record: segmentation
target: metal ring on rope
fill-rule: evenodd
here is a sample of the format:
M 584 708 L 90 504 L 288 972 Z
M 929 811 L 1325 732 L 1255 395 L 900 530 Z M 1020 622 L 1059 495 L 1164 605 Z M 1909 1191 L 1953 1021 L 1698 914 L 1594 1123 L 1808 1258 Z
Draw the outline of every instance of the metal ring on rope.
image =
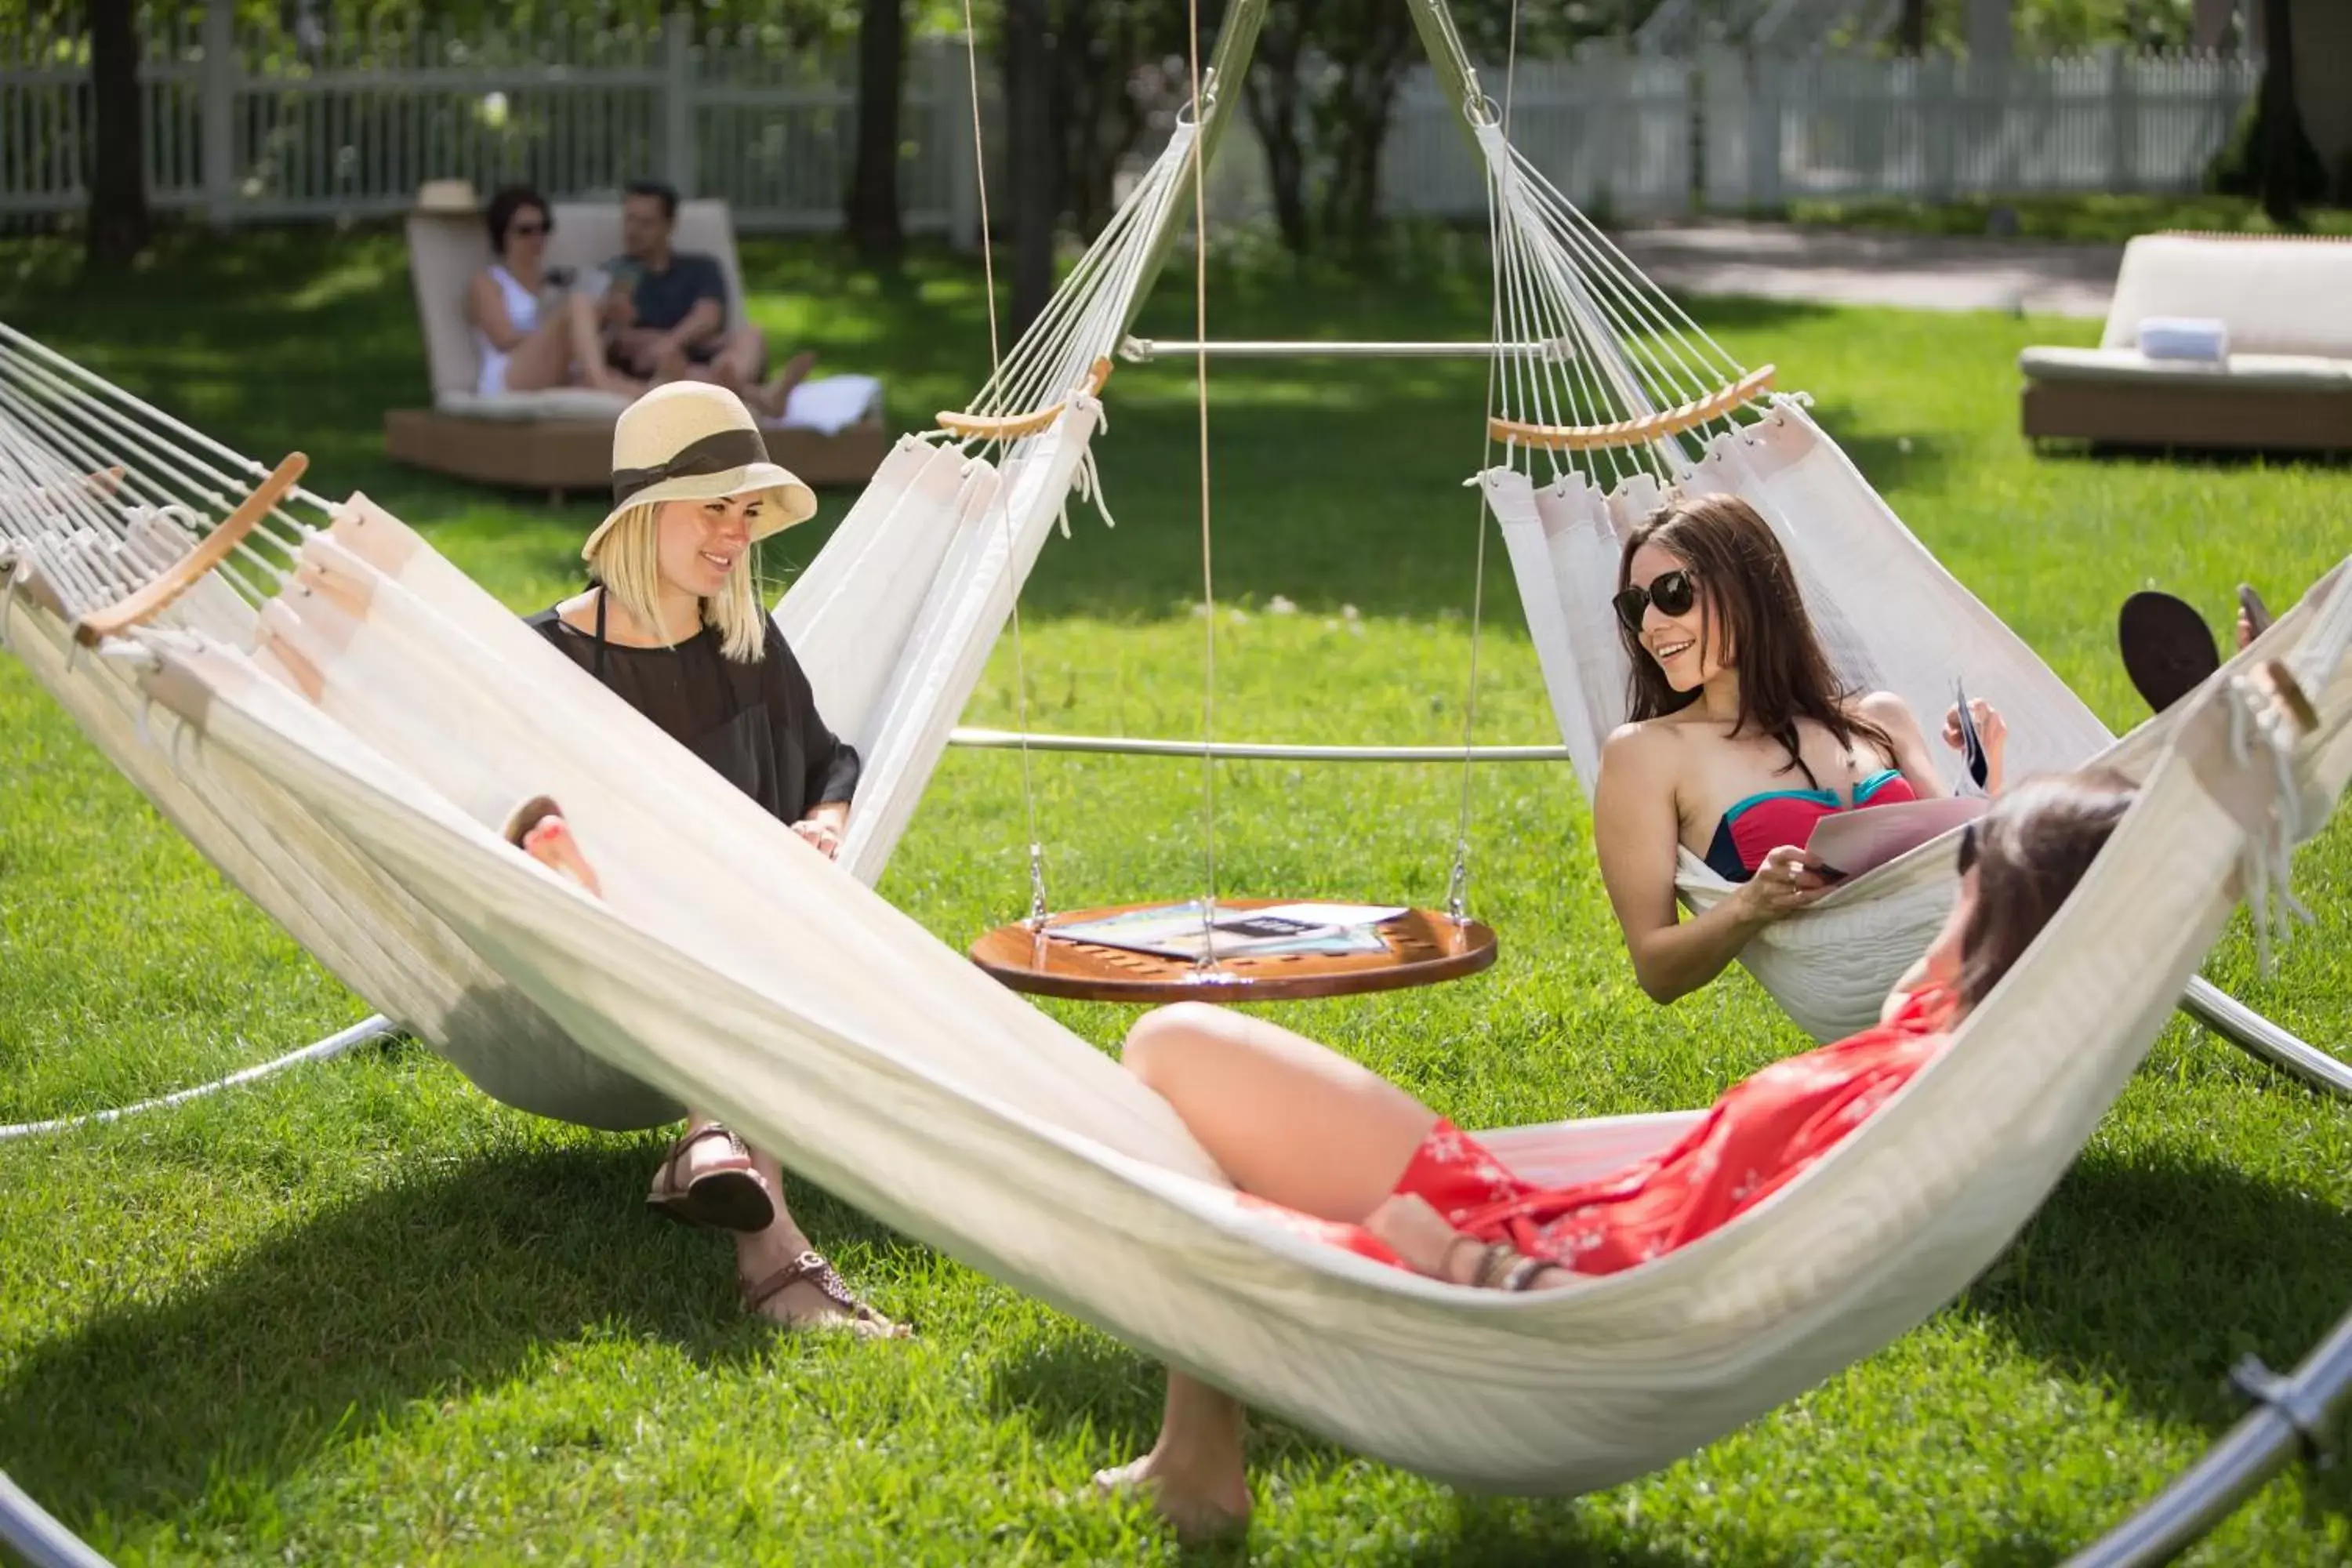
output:
M 1202 110 L 1213 111 L 1216 100 L 1216 71 L 1213 65 L 1203 71 L 1201 88 L 1201 100 L 1197 104 L 1190 100 L 1180 105 L 1175 111 L 1174 121 L 1179 128 L 1197 128 L 1201 122 Z

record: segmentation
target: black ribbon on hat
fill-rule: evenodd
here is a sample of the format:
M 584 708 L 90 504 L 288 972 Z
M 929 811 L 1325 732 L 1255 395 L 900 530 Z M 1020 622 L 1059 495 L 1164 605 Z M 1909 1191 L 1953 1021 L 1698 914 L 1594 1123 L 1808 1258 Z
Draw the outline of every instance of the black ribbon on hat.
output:
M 729 428 L 689 443 L 664 463 L 646 468 L 616 468 L 611 476 L 615 506 L 653 485 L 670 479 L 719 473 L 769 460 L 762 437 L 755 431 Z

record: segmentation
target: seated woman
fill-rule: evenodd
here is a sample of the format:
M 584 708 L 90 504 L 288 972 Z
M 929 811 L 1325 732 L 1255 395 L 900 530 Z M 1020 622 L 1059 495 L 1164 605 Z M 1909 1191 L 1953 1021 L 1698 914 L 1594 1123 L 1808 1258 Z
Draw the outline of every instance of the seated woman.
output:
M 770 462 L 753 418 L 735 395 L 709 384 L 681 382 L 653 390 L 621 414 L 614 431 L 614 508 L 583 546 L 593 585 L 528 622 L 551 643 L 829 858 L 838 850 L 860 764 L 856 751 L 823 723 L 806 676 L 759 600 L 753 572 L 754 542 L 814 515 L 814 494 L 788 471 Z M 690 1112 L 689 1127 L 657 1170 L 647 1202 L 668 1216 L 735 1233 L 740 1282 L 747 1307 L 788 1325 L 845 1325 L 870 1335 L 898 1331 L 850 1293 L 788 1214 L 779 1164 L 709 1118 Z M 548 860 L 593 886 L 556 817 L 516 828 L 536 827 Z
M 544 262 L 548 237 L 552 231 L 551 211 L 544 197 L 528 187 L 509 186 L 493 195 L 485 216 L 496 260 L 469 283 L 466 310 L 479 363 L 476 392 L 485 397 L 580 384 L 635 398 L 647 384 L 623 374 L 606 364 L 594 300 L 578 291 L 565 291 L 553 309 L 541 306 L 551 283 Z
M 1715 1230 L 1785 1186 L 1942 1053 L 1955 1026 L 1993 989 L 2079 882 L 2134 798 L 2130 782 L 2103 769 L 2028 781 L 1964 832 L 1958 900 L 1934 943 L 1887 998 L 1876 1028 L 1770 1066 L 1728 1089 L 1706 1116 L 1666 1151 L 1574 1186 L 1549 1190 L 1520 1176 L 1444 1119 L 1370 1069 L 1264 1020 L 1201 1003 L 1162 1008 L 1139 1019 L 1126 1039 L 1126 1064 L 1175 1109 L 1202 1145 L 1244 1194 L 1294 1214 L 1300 1228 L 1366 1256 L 1467 1286 L 1538 1290 L 1631 1268 Z M 1180 1530 L 1197 1533 L 1244 1522 L 1252 1505 L 1244 1468 L 1242 1408 L 1231 1396 L 1171 1370 L 1161 1436 L 1145 1458 L 1096 1478 L 1101 1487 L 1142 1486 Z
M 1711 496 L 1678 501 L 1654 514 L 1625 539 L 1614 605 L 1632 667 L 1630 720 L 1606 742 L 1594 795 L 1594 833 L 1601 874 L 1642 987 L 1656 1001 L 1671 1002 L 1717 977 L 1760 930 L 1816 900 L 1830 885 L 1802 847 L 1816 823 L 1834 813 L 1947 795 L 1916 719 L 1897 695 L 1843 691 L 1804 609 L 1792 564 L 1764 519 L 1738 497 Z M 1678 849 L 1687 849 L 1739 889 L 1696 918 L 1680 920 L 1675 888 Z M 1979 700 L 1970 709 L 1989 762 L 1988 792 L 2000 791 L 2005 728 L 1996 710 Z M 1961 747 L 1958 709 L 1945 715 L 1944 742 Z

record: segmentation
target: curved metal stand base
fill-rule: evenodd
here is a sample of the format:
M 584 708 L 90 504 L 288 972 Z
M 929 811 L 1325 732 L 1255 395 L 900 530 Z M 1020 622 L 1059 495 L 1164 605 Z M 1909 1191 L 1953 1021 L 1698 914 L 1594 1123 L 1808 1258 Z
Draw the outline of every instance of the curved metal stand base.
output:
M 2241 1048 L 2313 1086 L 2347 1098 L 2352 1098 L 2352 1065 L 2307 1044 L 2200 977 L 2192 978 L 2179 1005 L 2182 1010 Z
M 2066 1568 L 2135 1568 L 2169 1561 L 2221 1523 L 2272 1477 L 2298 1457 L 2328 1458 L 2352 1388 L 2352 1314 L 2347 1314 L 2291 1374 L 2282 1379 L 2251 1360 L 2238 1370 L 2233 1379 L 2257 1406 L 2163 1492 L 2112 1532 L 2068 1560 Z
M 108 1561 L 51 1517 L 4 1473 L 0 1471 L 0 1541 L 35 1568 L 110 1568 Z

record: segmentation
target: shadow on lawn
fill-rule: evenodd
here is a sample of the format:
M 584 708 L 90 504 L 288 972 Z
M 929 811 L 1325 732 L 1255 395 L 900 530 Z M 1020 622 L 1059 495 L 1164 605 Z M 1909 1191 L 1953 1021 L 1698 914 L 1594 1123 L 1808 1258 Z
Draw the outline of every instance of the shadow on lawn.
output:
M 2250 1352 L 2282 1373 L 2304 1357 L 2352 1304 L 2352 1219 L 2330 1205 L 2221 1165 L 2199 1163 L 2135 1165 L 2095 1157 L 2078 1164 L 2014 1246 L 1964 1295 L 1960 1309 L 1991 1318 L 2022 1348 L 2074 1377 L 2120 1383 L 2137 1404 L 2168 1418 L 2193 1421 L 2216 1437 L 2247 1408 L 2225 1382 L 2231 1368 Z M 2311 1495 L 2331 1512 L 2352 1511 L 2352 1478 L 2337 1468 L 2310 1478 Z
M 99 1310 L 87 1323 L 16 1360 L 0 1392 L 0 1448 L 16 1480 L 65 1521 L 178 1516 L 230 1475 L 273 1486 L 315 1462 L 321 1450 L 400 1419 L 404 1405 L 499 1384 L 530 1362 L 589 1335 L 668 1341 L 702 1365 L 729 1366 L 805 1352 L 740 1310 L 724 1245 L 643 1215 L 642 1194 L 655 1147 L 490 1151 L 452 1162 L 296 1225 L 238 1257 L 226 1271 L 156 1302 Z M 875 1223 L 796 1183 L 798 1216 L 831 1249 L 853 1239 L 883 1253 L 907 1245 Z
M 1043 1428 L 1062 1432 L 1087 1430 L 1100 1447 L 1100 1463 L 1115 1465 L 1149 1449 L 1159 1426 L 1162 1382 L 1160 1367 L 1134 1352 L 1072 1323 L 1037 1352 L 999 1365 L 988 1395 L 998 1409 L 1020 1413 Z M 1399 1564 L 1622 1564 L 1628 1568 L 1675 1568 L 1695 1560 L 1681 1552 L 1599 1539 L 1583 1504 L 1573 1499 L 1515 1499 L 1454 1493 L 1446 1500 L 1454 1516 L 1451 1531 L 1433 1529 L 1409 1547 L 1385 1553 L 1356 1553 L 1372 1561 Z M 1369 1462 L 1349 1451 L 1275 1418 L 1252 1415 L 1251 1465 L 1262 1510 L 1281 1506 L 1267 1496 L 1267 1478 L 1312 1476 L 1318 1481 Z M 1706 1562 L 1769 1568 L 1790 1560 L 1718 1538 L 1711 1542 Z M 1244 1561 L 1245 1553 L 1230 1547 L 1194 1554 L 1202 1562 Z

